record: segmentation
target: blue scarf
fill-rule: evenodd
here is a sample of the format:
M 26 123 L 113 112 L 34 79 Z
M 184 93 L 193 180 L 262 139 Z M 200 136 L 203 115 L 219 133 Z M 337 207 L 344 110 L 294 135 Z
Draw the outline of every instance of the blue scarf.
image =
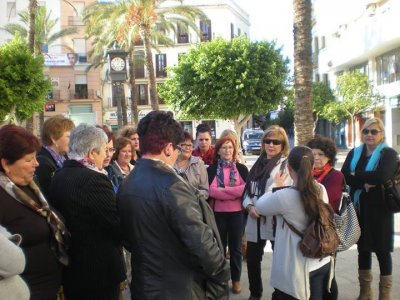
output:
M 384 143 L 380 143 L 374 150 L 365 168 L 365 171 L 371 171 L 375 170 L 379 162 L 381 152 L 381 150 L 388 146 Z M 361 156 L 363 150 L 364 144 L 363 144 L 358 147 L 354 148 L 353 157 L 350 164 L 350 173 L 354 173 L 358 162 Z M 358 204 L 360 195 L 362 191 L 362 189 L 358 189 L 354 191 L 353 201 L 355 206 L 359 205 Z
M 236 165 L 236 161 L 234 160 L 230 161 L 226 161 L 219 158 L 217 164 L 217 186 L 220 187 L 225 187 L 224 180 L 224 176 L 223 167 L 229 167 L 230 169 L 229 182 L 229 186 L 235 186 L 236 180 L 236 174 L 237 170 Z

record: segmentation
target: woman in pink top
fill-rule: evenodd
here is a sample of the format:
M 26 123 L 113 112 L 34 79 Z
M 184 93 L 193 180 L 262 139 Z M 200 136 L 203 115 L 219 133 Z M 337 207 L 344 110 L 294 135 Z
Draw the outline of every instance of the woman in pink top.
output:
M 207 169 L 210 186 L 209 195 L 211 199 L 211 205 L 214 211 L 216 222 L 225 251 L 228 244 L 230 251 L 230 264 L 233 293 L 237 294 L 241 292 L 240 282 L 242 259 L 241 247 L 243 228 L 243 218 L 241 198 L 245 185 L 248 172 L 247 166 L 235 161 L 236 153 L 235 142 L 228 136 L 218 140 L 215 146 L 214 159 L 214 163 Z

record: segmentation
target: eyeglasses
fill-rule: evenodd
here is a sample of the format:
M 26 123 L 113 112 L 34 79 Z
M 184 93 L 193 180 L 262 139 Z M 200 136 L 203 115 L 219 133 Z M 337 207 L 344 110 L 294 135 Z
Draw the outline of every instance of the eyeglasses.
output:
M 226 146 L 219 148 L 224 151 L 232 150 L 235 148 L 231 146 Z
M 372 135 L 376 135 L 380 132 L 382 131 L 380 130 L 374 129 L 368 130 L 370 129 L 363 129 L 362 132 L 364 135 L 368 135 L 370 132 Z
M 115 148 L 106 148 L 105 151 L 109 153 L 111 153 L 115 152 Z
M 179 151 L 178 152 L 180 155 L 183 151 L 182 147 L 178 145 L 175 145 L 174 148 Z
M 181 146 L 179 147 L 184 148 L 191 149 L 193 146 L 193 144 L 186 144 L 184 143 L 179 145 Z
M 266 139 L 263 140 L 264 144 L 267 144 L 268 145 L 272 143 L 274 145 L 282 145 L 283 143 L 282 141 L 271 139 L 266 138 Z

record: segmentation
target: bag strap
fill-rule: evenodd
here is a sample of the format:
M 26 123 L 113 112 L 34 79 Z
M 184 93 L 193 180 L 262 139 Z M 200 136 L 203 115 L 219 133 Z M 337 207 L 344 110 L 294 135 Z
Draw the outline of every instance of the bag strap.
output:
M 303 236 L 303 234 L 298 230 L 284 218 L 283 219 L 284 223 L 286 223 L 291 230 L 302 238 Z

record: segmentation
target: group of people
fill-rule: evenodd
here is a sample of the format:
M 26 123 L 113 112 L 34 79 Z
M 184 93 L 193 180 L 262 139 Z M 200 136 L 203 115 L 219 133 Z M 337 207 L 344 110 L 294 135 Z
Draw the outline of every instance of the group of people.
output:
M 272 299 L 339 299 L 339 293 L 334 274 L 335 258 L 330 256 L 320 259 L 306 258 L 298 248 L 300 237 L 284 223 L 290 223 L 302 233 L 318 215 L 321 202 L 329 203 L 335 212 L 339 211 L 342 193 L 346 184 L 350 185 L 352 198 L 359 215 L 361 237 L 358 243 L 360 292 L 359 299 L 372 299 L 371 255 L 375 252 L 380 266 L 379 299 L 390 299 L 392 266 L 394 219 L 383 203 L 381 187 L 396 171 L 397 153 L 384 143 L 384 126 L 379 118 L 368 119 L 362 126 L 362 144 L 350 151 L 341 171 L 334 169 L 337 151 L 334 142 L 327 137 L 317 136 L 304 145 L 291 148 L 285 130 L 278 126 L 270 126 L 264 131 L 260 156 L 249 171 L 243 163 L 239 140 L 235 132 L 226 130 L 212 147 L 211 128 L 205 124 L 198 125 L 195 138 L 183 130 L 170 112 L 156 111 L 148 113 L 139 123 L 137 130 L 130 127 L 122 129 L 117 137 L 106 127 L 81 124 L 76 127 L 71 120 L 57 115 L 45 121 L 41 134 L 41 143 L 33 134 L 16 125 L 6 125 L 0 128 L 0 268 L 0 299 L 57 299 L 62 294 L 65 299 L 119 299 L 121 288 L 128 277 L 132 299 L 228 299 L 230 286 L 233 293 L 241 293 L 242 241 L 246 241 L 250 300 L 261 299 L 263 292 L 261 264 L 267 240 L 272 244 L 273 254 L 270 283 L 274 289 Z

